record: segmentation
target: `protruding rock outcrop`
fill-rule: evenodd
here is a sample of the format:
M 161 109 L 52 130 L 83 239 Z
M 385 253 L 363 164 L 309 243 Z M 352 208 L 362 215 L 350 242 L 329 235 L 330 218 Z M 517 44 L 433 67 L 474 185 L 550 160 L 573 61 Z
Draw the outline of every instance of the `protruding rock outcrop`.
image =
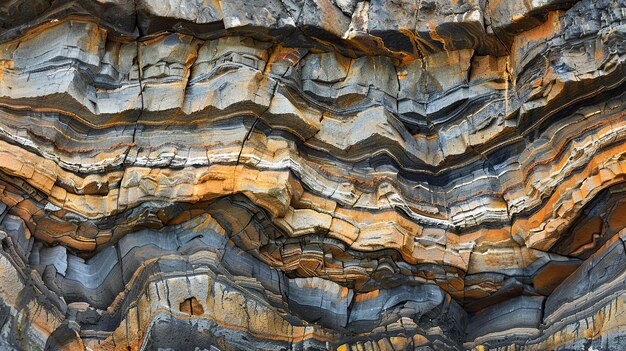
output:
M 277 0 L 241 1 L 71 0 L 59 2 L 9 0 L 0 7 L 0 349 L 19 350 L 617 350 L 626 349 L 626 61 L 626 1 L 491 1 Z

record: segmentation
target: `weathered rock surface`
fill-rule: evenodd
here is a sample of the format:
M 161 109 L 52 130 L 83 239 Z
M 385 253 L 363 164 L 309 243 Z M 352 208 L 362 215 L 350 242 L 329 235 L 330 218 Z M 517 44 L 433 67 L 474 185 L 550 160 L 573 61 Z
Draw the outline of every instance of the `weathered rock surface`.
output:
M 626 350 L 626 1 L 589 1 L 306 0 L 204 1 L 111 0 L 19 1 L 0 2 L 0 350 Z

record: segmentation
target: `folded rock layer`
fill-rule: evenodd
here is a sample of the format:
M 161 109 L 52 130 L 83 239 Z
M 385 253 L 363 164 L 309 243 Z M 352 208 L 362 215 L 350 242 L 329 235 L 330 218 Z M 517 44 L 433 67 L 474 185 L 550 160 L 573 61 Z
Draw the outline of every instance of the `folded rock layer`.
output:
M 7 0 L 0 7 L 0 350 L 477 350 L 626 350 L 626 1 L 362 0 L 133 0 Z

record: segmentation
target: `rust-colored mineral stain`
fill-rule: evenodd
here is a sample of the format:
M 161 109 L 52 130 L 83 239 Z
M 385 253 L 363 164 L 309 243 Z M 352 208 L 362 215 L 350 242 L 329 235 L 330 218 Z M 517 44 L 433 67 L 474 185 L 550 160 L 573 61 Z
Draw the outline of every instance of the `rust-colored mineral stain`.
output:
M 204 314 L 204 310 L 202 306 L 199 302 L 196 297 L 191 297 L 187 299 L 180 303 L 179 310 L 182 312 L 190 315 L 199 316 Z
M 549 264 L 538 272 L 533 280 L 533 284 L 539 293 L 547 296 L 572 273 L 579 267 L 579 263 L 554 262 Z
M 626 227 L 626 202 L 621 202 L 615 207 L 609 216 L 607 222 L 612 231 L 618 231 Z

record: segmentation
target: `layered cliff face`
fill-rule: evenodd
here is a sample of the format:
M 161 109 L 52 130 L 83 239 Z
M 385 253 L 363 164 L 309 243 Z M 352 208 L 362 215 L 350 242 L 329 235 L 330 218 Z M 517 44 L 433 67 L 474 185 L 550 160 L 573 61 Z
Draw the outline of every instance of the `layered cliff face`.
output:
M 98 0 L 34 1 L 5 0 L 0 8 L 0 350 L 626 350 L 626 1 L 370 0 L 177 0 Z

